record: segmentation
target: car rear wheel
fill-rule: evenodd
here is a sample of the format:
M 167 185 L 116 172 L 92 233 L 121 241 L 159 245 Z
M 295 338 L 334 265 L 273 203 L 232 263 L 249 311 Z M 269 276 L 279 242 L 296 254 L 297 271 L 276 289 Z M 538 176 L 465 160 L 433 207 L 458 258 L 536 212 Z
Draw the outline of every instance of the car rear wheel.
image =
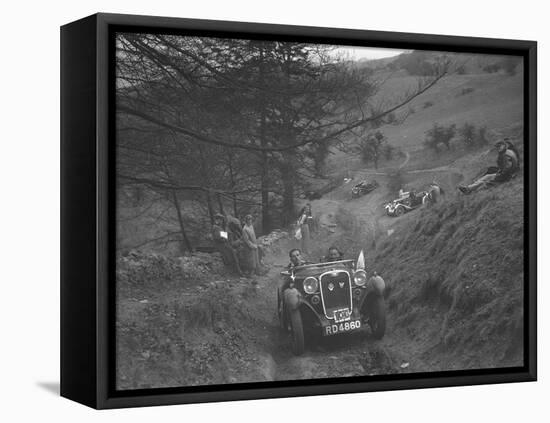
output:
M 404 214 L 405 209 L 402 206 L 398 206 L 395 211 L 395 215 L 398 216 L 402 216 L 400 215 Z
M 369 319 L 369 326 L 370 324 L 372 334 L 375 339 L 380 339 L 384 336 L 386 328 L 386 312 L 384 299 L 381 297 L 377 297 L 372 301 Z
M 301 314 L 299 310 L 291 310 L 289 313 L 289 320 L 291 332 L 292 352 L 296 355 L 300 355 L 304 353 L 305 347 L 303 325 L 302 318 Z

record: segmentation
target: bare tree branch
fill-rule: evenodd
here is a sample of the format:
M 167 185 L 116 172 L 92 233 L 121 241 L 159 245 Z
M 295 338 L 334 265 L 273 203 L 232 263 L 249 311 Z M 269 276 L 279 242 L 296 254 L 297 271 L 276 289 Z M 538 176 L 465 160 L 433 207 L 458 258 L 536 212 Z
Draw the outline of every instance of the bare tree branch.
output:
M 226 147 L 254 151 L 288 151 L 311 143 L 329 140 L 347 131 L 380 119 L 406 105 L 435 85 L 441 79 L 446 75 L 446 71 L 436 77 L 428 84 L 397 104 L 375 115 L 363 118 L 341 129 L 332 132 L 321 138 L 302 140 L 291 145 L 266 147 L 252 144 L 245 144 L 233 143 L 206 136 L 195 131 L 160 120 L 146 113 L 128 107 L 123 105 L 118 105 L 117 112 L 124 112 L 173 131 L 186 135 L 204 143 L 217 145 Z

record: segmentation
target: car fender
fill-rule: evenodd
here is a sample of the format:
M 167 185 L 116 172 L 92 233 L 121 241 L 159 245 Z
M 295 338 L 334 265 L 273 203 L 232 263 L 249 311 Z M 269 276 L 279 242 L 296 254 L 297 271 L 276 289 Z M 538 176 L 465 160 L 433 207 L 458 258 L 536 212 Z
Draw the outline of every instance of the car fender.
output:
M 298 309 L 299 306 L 301 301 L 300 300 L 301 295 L 299 291 L 295 288 L 289 288 L 285 290 L 283 295 L 285 308 L 289 310 L 294 310 Z
M 380 276 L 376 275 L 371 277 L 366 285 L 367 289 L 365 293 L 362 297 L 358 305 L 361 312 L 365 312 L 364 307 L 371 303 L 372 298 L 384 298 L 384 292 L 386 289 L 386 284 Z
M 367 299 L 373 296 L 378 297 L 383 297 L 384 295 L 386 285 L 384 279 L 378 275 L 370 277 L 366 286 L 366 292 L 361 297 L 358 304 L 358 308 L 361 310 L 364 306 Z
M 373 275 L 369 280 L 369 285 L 373 288 L 371 288 L 373 292 L 380 296 L 384 295 L 385 288 L 386 286 L 385 282 L 381 276 L 377 275 Z

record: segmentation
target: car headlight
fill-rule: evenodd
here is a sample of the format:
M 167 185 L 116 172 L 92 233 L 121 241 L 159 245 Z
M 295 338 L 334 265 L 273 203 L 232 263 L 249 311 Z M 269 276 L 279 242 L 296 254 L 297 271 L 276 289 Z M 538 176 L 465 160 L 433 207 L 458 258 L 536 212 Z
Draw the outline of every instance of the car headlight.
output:
M 354 274 L 354 281 L 355 285 L 359 286 L 363 286 L 366 284 L 367 280 L 367 276 L 365 271 L 361 269 L 359 270 L 357 270 Z
M 318 280 L 314 277 L 307 277 L 303 282 L 303 288 L 305 293 L 310 294 L 314 294 L 318 289 L 319 285 Z

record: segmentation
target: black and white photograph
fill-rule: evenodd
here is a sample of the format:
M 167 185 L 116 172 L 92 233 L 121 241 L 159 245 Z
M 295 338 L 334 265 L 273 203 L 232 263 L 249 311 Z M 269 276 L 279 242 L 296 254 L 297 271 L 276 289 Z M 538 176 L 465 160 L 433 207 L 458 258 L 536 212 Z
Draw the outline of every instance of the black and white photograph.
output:
M 324 44 L 284 39 L 257 39 L 127 30 L 114 35 L 116 230 L 116 386 L 117 391 L 264 382 L 346 378 L 452 371 L 518 368 L 524 366 L 525 240 L 524 60 L 522 56 Z
M 469 0 L 449 4 L 431 0 L 381 2 L 290 0 L 255 2 L 248 0 L 193 2 L 118 0 L 37 2 L 7 2 L 4 24 L 3 85 L 2 240 L 2 366 L 3 421 L 116 422 L 178 421 L 280 423 L 289 419 L 331 423 L 350 418 L 375 422 L 440 423 L 541 421 L 547 413 L 550 367 L 545 365 L 549 344 L 550 220 L 543 217 L 550 206 L 549 126 L 544 121 L 550 110 L 550 35 L 543 3 L 530 0 L 505 5 Z

